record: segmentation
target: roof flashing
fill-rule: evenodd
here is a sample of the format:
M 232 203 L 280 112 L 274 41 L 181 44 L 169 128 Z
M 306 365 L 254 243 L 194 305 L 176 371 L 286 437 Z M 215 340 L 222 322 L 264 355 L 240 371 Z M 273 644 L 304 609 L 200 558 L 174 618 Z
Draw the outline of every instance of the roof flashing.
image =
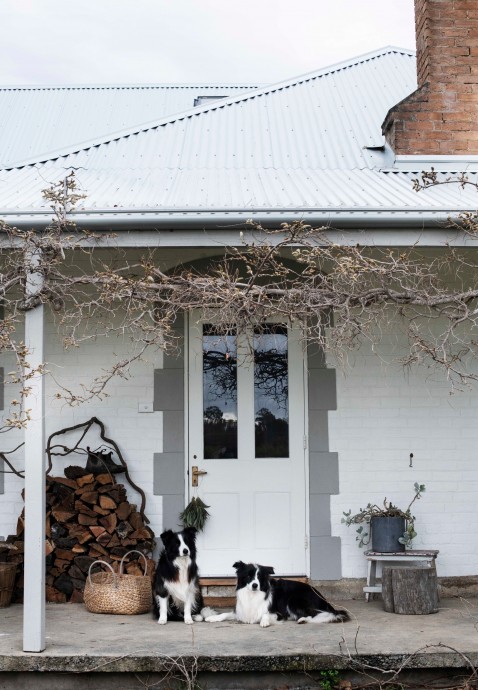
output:
M 402 172 L 419 173 L 423 171 L 428 171 L 432 168 L 438 172 L 456 173 L 471 172 L 478 172 L 478 155 L 420 155 L 404 155 L 396 156 L 393 163 L 390 168 L 389 172 L 398 171 Z

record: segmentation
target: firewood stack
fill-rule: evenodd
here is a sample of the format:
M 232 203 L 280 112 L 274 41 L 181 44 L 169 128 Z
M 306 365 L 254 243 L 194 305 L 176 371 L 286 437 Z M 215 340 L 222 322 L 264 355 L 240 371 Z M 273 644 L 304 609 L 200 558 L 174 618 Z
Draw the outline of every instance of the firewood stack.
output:
M 116 483 L 113 475 L 109 473 L 95 475 L 77 466 L 65 468 L 65 477 L 47 477 L 46 512 L 46 599 L 51 602 L 82 602 L 85 583 L 91 563 L 98 559 L 109 562 L 117 573 L 122 556 L 132 549 L 138 550 L 150 557 L 154 544 L 154 535 L 134 505 L 128 502 L 124 485 Z M 9 536 L 7 542 L 14 544 L 18 549 L 9 553 L 6 560 L 19 564 L 12 601 L 19 602 L 23 601 L 24 515 L 23 510 L 17 525 L 17 536 Z M 124 573 L 143 575 L 139 554 L 131 554 L 125 561 Z M 148 558 L 148 573 L 153 577 L 154 561 Z

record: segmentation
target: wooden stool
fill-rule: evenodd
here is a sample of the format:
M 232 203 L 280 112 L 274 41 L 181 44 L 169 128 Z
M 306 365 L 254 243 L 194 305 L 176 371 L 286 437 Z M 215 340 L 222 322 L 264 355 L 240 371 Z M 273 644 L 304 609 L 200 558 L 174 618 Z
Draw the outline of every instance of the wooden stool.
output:
M 405 615 L 419 615 L 435 613 L 438 611 L 438 593 L 436 569 L 432 568 L 396 566 L 382 568 L 382 591 L 383 607 L 385 611 Z
M 415 563 L 420 566 L 424 565 L 434 569 L 437 556 L 440 552 L 437 550 L 408 550 L 401 552 L 386 553 L 371 551 L 366 551 L 364 554 L 368 561 L 367 583 L 363 589 L 367 603 L 373 594 L 382 592 L 382 584 L 376 582 L 377 572 L 377 563 L 382 563 L 384 567 L 387 564 Z

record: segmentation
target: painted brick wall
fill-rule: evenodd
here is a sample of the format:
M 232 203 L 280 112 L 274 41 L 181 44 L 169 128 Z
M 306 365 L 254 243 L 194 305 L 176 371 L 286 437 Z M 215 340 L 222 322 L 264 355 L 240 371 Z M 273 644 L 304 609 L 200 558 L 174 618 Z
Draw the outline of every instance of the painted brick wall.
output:
M 382 127 L 386 138 L 396 154 L 478 154 L 478 134 L 476 130 L 476 111 L 478 104 L 478 7 L 475 0 L 415 0 L 418 90 L 391 109 L 387 115 Z
M 46 340 L 48 367 L 54 377 L 47 377 L 46 388 L 47 414 L 46 425 L 46 436 L 62 428 L 86 421 L 95 415 L 105 423 L 107 435 L 117 442 L 129 467 L 132 480 L 146 492 L 146 514 L 151 521 L 150 526 L 158 535 L 162 527 L 162 498 L 153 494 L 153 453 L 162 451 L 162 412 L 138 413 L 138 403 L 153 403 L 153 370 L 162 365 L 162 353 L 151 353 L 148 360 L 134 365 L 132 369 L 133 376 L 129 381 L 117 377 L 108 388 L 109 397 L 102 402 L 92 402 L 73 408 L 59 400 L 51 401 L 56 387 L 53 378 L 69 388 L 78 390 L 82 383 L 86 384 L 90 373 L 106 368 L 111 358 L 111 350 L 120 355 L 130 344 L 128 340 L 111 339 L 83 345 L 79 348 L 65 353 L 56 339 L 51 336 L 52 325 Z M 5 475 L 5 494 L 0 497 L 0 536 L 14 532 L 23 503 L 20 493 L 24 483 L 14 475 Z M 55 461 L 53 473 L 61 474 L 65 464 L 84 464 L 85 460 L 72 459 L 67 461 Z M 125 480 L 129 501 L 140 506 L 141 498 Z M 11 437 L 3 436 L 2 443 L 11 447 L 17 443 L 20 436 L 16 431 Z M 95 433 L 85 439 L 84 444 L 96 447 L 101 440 Z M 7 385 L 5 397 L 6 406 L 14 393 Z M 16 455 L 18 465 L 23 469 L 23 457 L 21 452 Z M 13 362 L 5 362 L 5 370 L 9 371 Z
M 403 505 L 410 500 L 414 481 L 427 484 L 427 492 L 416 507 L 418 537 L 414 546 L 440 549 L 438 571 L 441 576 L 476 575 L 478 568 L 478 556 L 476 552 L 478 476 L 478 390 L 450 395 L 448 385 L 425 369 L 407 373 L 398 365 L 387 365 L 389 357 L 399 356 L 400 333 L 393 334 L 394 347 L 378 349 L 377 356 L 364 351 L 351 356 L 345 374 L 333 360 L 328 365 L 337 368 L 337 411 L 329 411 L 329 451 L 339 454 L 339 494 L 331 496 L 331 535 L 341 538 L 342 577 L 364 577 L 367 564 L 355 542 L 355 532 L 341 524 L 342 511 L 362 507 L 369 501 L 381 501 L 386 496 Z M 101 403 L 91 403 L 72 409 L 60 401 L 50 402 L 47 415 L 47 433 L 86 420 L 95 415 L 104 421 L 108 432 L 124 450 L 134 481 L 143 487 L 147 495 L 147 513 L 157 534 L 162 527 L 162 497 L 153 495 L 153 454 L 162 452 L 162 412 L 138 413 L 138 403 L 153 402 L 154 369 L 163 367 L 162 356 L 159 352 L 134 368 L 135 377 L 128 381 L 119 378 L 110 386 L 110 397 Z M 112 351 L 119 354 L 129 346 L 129 341 L 110 340 L 88 345 L 65 354 L 50 335 L 47 340 L 49 366 L 56 379 L 72 387 L 87 381 L 88 372 L 108 365 Z M 24 482 L 11 475 L 5 475 L 5 494 L 0 495 L 0 536 L 13 532 L 23 504 L 20 494 Z M 50 378 L 47 383 L 47 397 L 50 401 L 54 383 Z M 19 434 L 13 434 L 7 442 L 12 448 L 19 440 Z M 8 373 L 12 368 L 12 362 L 6 358 L 2 363 Z M 414 468 L 408 468 L 410 451 L 414 453 Z M 15 392 L 7 386 L 5 400 Z M 136 500 L 133 491 L 128 487 L 129 500 Z
M 342 538 L 342 577 L 363 577 L 366 573 L 366 564 L 361 550 L 356 545 L 354 528 L 341 524 L 342 512 L 352 508 L 353 513 L 370 502 L 381 503 L 386 496 L 400 506 L 407 506 L 413 495 L 413 485 L 416 481 L 426 484 L 426 493 L 414 506 L 418 536 L 414 541 L 415 548 L 432 548 L 440 550 L 437 564 L 439 576 L 476 575 L 478 568 L 478 554 L 476 550 L 476 535 L 478 531 L 478 515 L 476 508 L 478 489 L 478 390 L 450 395 L 448 385 L 425 368 L 410 372 L 395 364 L 386 364 L 392 358 L 391 349 L 379 348 L 376 355 L 360 353 L 351 358 L 348 370 L 337 371 L 337 412 L 329 412 L 330 450 L 339 453 L 340 494 L 332 497 L 332 534 Z M 413 468 L 409 467 L 409 452 L 414 453 Z

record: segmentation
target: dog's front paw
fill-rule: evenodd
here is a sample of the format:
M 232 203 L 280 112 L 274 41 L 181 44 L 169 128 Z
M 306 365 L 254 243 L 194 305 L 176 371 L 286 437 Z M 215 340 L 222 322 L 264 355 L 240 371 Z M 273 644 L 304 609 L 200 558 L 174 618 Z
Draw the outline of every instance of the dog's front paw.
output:
M 184 618 L 184 623 L 188 625 L 192 625 L 194 621 L 193 620 L 191 617 Z
M 203 616 L 200 614 L 195 614 L 193 617 L 193 621 L 196 622 L 203 622 L 204 620 Z
M 167 619 L 165 618 L 159 618 L 158 620 L 158 624 L 161 625 L 165 625 L 167 623 Z
M 304 624 L 308 622 L 308 621 L 307 617 L 302 617 L 297 620 L 297 624 Z
M 260 626 L 263 627 L 269 627 L 271 624 L 270 618 L 268 614 L 264 615 L 263 615 L 260 621 Z

